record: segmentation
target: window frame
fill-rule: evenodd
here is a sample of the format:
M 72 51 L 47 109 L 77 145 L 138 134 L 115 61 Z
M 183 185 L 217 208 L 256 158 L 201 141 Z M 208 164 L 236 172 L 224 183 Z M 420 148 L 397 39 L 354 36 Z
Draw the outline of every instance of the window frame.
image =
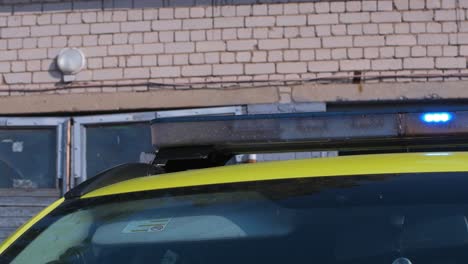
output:
M 69 185 L 68 178 L 69 152 L 67 147 L 69 138 L 68 133 L 71 126 L 69 117 L 0 117 L 0 129 L 16 129 L 14 128 L 23 129 L 28 128 L 32 129 L 37 128 L 55 128 L 56 132 L 56 172 L 55 179 L 60 184 L 61 179 L 61 187 L 59 184 L 55 189 L 60 189 L 61 194 L 64 193 Z

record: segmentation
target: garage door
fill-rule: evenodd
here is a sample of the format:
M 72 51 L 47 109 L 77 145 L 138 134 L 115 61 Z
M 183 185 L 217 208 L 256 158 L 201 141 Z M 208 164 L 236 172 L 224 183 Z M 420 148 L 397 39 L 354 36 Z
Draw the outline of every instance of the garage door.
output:
M 0 242 L 27 220 L 52 202 L 60 197 L 66 178 L 64 174 L 66 165 L 65 158 L 65 135 L 67 128 L 68 119 L 52 118 L 0 118 Z

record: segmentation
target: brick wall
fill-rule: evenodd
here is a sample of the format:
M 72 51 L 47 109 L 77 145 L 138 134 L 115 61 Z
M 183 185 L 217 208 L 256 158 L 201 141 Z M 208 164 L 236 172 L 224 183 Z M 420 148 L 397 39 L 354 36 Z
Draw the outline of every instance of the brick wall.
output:
M 68 2 L 35 4 L 35 8 L 25 8 L 21 5 L 0 5 L 0 90 L 3 95 L 22 94 L 21 90 L 53 89 L 47 93 L 132 91 L 148 89 L 124 84 L 147 82 L 176 83 L 276 80 L 291 80 L 338 76 L 352 76 L 361 72 L 366 76 L 387 75 L 387 79 L 373 79 L 367 81 L 426 81 L 429 73 L 431 81 L 458 80 L 462 77 L 441 78 L 435 76 L 442 74 L 467 74 L 465 57 L 468 53 L 468 0 L 382 0 L 378 1 L 350 1 L 249 5 L 211 7 L 207 6 L 166 8 L 105 8 L 100 1 L 75 6 L 72 13 Z M 88 57 L 87 68 L 77 75 L 77 84 L 82 88 L 53 91 L 60 85 L 61 74 L 56 70 L 54 59 L 63 47 L 80 47 Z M 280 93 L 287 94 L 292 91 L 289 87 L 281 87 Z M 190 88 L 212 87 L 205 83 Z M 281 101 L 289 101 L 291 96 L 283 96 Z M 407 78 L 416 73 L 419 78 Z

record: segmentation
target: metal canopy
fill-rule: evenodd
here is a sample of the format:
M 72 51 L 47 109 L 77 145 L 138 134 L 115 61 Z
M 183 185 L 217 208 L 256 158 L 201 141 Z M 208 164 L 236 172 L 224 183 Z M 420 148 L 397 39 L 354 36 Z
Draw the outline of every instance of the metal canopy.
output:
M 258 153 L 265 152 L 343 150 L 349 151 L 376 150 L 385 150 L 406 151 L 410 149 L 432 149 L 436 147 L 442 150 L 457 149 L 468 147 L 468 111 L 442 113 L 445 119 L 437 120 L 439 113 L 305 113 L 201 117 L 165 118 L 153 120 L 152 125 L 152 142 L 155 148 L 159 150 L 157 158 L 170 160 L 205 158 L 214 153 L 220 153 L 224 155 L 230 155 L 242 153 Z M 435 119 L 426 118 L 428 115 L 436 115 Z

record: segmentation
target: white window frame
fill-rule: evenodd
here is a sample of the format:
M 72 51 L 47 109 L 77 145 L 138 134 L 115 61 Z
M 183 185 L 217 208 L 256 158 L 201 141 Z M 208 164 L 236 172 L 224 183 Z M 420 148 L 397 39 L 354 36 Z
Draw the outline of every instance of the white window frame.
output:
M 68 132 L 70 125 L 70 118 L 66 117 L 0 117 L 0 129 L 13 129 L 17 128 L 19 129 L 32 128 L 30 129 L 39 128 L 56 128 L 56 180 L 62 179 L 61 193 L 65 192 L 68 186 L 68 180 L 67 173 L 68 175 L 67 156 Z

